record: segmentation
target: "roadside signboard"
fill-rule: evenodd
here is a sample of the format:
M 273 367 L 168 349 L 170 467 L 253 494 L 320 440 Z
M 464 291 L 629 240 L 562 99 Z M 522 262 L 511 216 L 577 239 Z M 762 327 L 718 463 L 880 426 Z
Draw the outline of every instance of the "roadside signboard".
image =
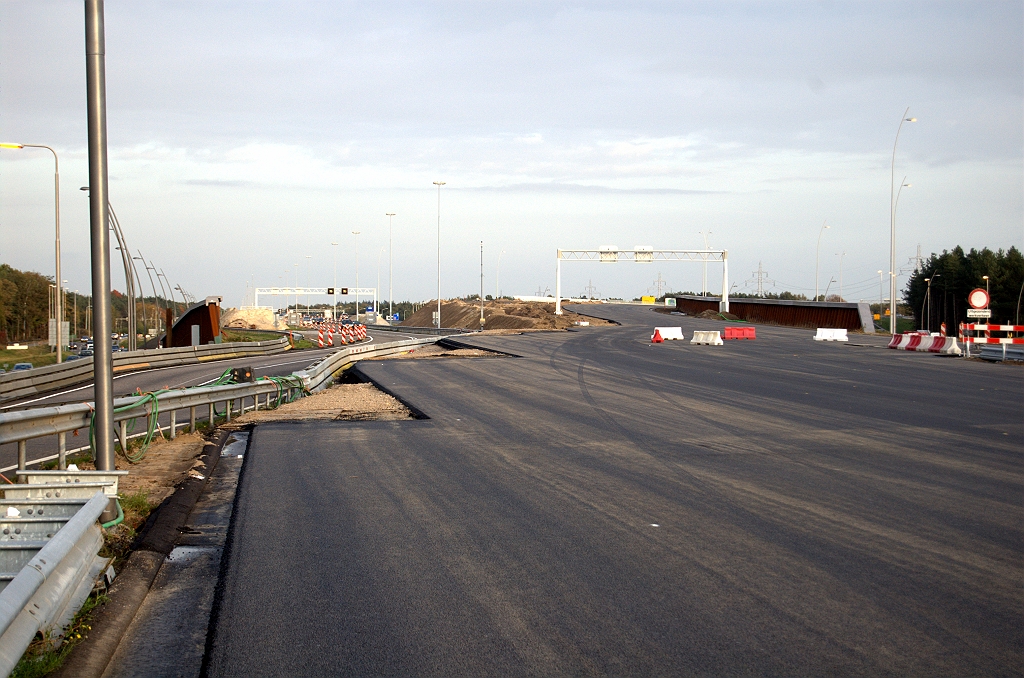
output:
M 988 307 L 990 300 L 989 295 L 984 289 L 976 288 L 969 293 L 968 298 L 969 304 L 975 309 L 982 309 Z M 980 316 L 968 316 L 971 317 L 982 317 Z
M 967 309 L 967 318 L 991 318 L 991 313 L 990 309 L 984 308 L 981 309 L 974 308 L 970 309 Z

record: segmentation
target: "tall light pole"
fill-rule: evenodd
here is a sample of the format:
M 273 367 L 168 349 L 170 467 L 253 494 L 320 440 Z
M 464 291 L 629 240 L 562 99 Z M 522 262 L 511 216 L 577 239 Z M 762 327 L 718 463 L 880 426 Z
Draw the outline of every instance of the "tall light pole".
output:
M 54 149 L 46 145 L 13 143 L 0 143 L 0 148 L 14 149 L 33 148 L 39 148 L 48 150 L 53 154 L 55 165 L 55 280 L 57 287 L 56 293 L 57 303 L 55 310 L 56 322 L 56 363 L 62 363 L 62 300 L 61 256 L 60 235 L 59 182 L 59 164 L 58 157 Z
M 359 295 L 358 288 L 359 290 L 358 273 L 358 235 L 362 232 L 358 231 L 352 231 L 352 234 L 356 237 L 354 238 L 355 244 L 354 250 L 355 258 L 355 305 L 356 323 L 359 323 Z
M 824 230 L 830 228 L 827 224 L 827 219 L 823 224 L 819 232 L 819 236 L 817 244 L 816 255 L 815 280 L 815 294 L 814 301 L 818 301 L 819 281 L 819 270 L 820 248 L 821 239 Z
M 896 201 L 898 197 L 895 192 L 894 179 L 895 156 L 900 132 L 904 122 L 916 122 L 916 118 L 906 117 L 909 112 L 909 106 L 901 119 L 894 142 L 891 166 L 890 195 L 890 219 L 891 223 L 890 246 L 890 334 L 896 334 L 896 298 L 897 290 L 896 267 L 895 213 Z
M 986 275 L 981 277 L 985 280 L 986 288 L 986 294 L 988 297 L 989 293 L 989 277 L 990 276 Z
M 337 250 L 338 242 L 331 242 L 332 247 L 334 254 L 334 276 L 333 280 L 334 286 L 334 290 L 332 312 L 332 319 L 336 319 L 337 315 Z
M 447 182 L 441 181 L 434 181 L 433 184 L 437 186 L 437 277 L 437 326 L 439 330 L 441 326 L 441 299 L 440 276 L 441 269 L 440 266 L 440 188 Z
M 393 315 L 393 258 L 392 235 L 392 219 L 397 213 L 385 213 L 389 218 L 389 243 L 388 247 L 389 259 L 389 320 Z
M 890 283 L 891 293 L 890 300 L 891 330 L 895 331 L 896 304 L 895 297 L 898 280 L 898 273 L 895 268 L 895 251 L 893 248 L 891 263 L 894 267 L 890 274 Z M 898 207 L 898 203 L 903 187 L 911 187 L 911 184 L 906 183 L 906 175 L 901 182 L 900 186 L 896 193 L 895 200 L 893 204 L 892 220 L 893 234 L 895 231 L 896 215 Z
M 707 264 L 706 253 L 703 257 L 702 293 L 701 297 L 706 296 L 707 282 Z M 713 234 L 710 231 L 706 232 L 700 231 L 699 233 L 703 236 L 705 246 L 705 250 L 709 250 L 708 235 Z
M 501 250 L 498 256 L 496 270 L 496 288 L 495 300 L 500 299 L 500 282 L 499 278 L 500 274 L 500 262 L 501 256 L 505 253 L 504 250 Z
M 295 313 L 297 317 L 299 317 L 300 322 L 299 323 L 301 326 L 301 316 L 299 312 L 298 299 L 298 272 L 299 264 L 295 262 L 294 267 L 295 289 Z
M 935 273 L 929 278 L 925 278 L 925 282 L 927 283 L 926 294 L 926 298 L 922 310 L 922 316 L 927 313 L 926 320 L 926 329 L 930 334 L 930 290 L 934 277 L 941 277 L 941 274 Z M 925 313 L 924 309 L 928 309 Z
M 483 330 L 485 325 L 484 310 L 484 266 L 483 245 L 483 241 L 480 241 L 480 295 L 479 293 L 480 301 L 480 329 Z
M 105 36 L 103 10 L 103 0 L 85 0 L 85 33 L 88 147 L 90 199 L 91 271 L 92 289 L 94 352 L 93 390 L 95 410 L 93 424 L 97 470 L 112 471 L 116 469 L 113 442 L 114 429 L 112 344 L 109 330 L 111 321 L 109 229 L 105 83 Z M 112 499 L 100 518 L 101 522 L 111 522 L 117 515 L 116 499 Z
M 881 319 L 883 314 L 884 297 L 883 288 L 883 270 L 878 270 L 877 272 L 879 276 L 879 283 L 880 285 L 879 290 L 880 294 L 879 299 L 879 319 Z

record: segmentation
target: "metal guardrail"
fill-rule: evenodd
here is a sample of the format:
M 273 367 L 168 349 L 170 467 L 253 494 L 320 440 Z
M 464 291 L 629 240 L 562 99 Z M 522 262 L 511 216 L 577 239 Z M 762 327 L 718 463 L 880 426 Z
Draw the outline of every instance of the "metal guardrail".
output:
M 102 488 L 56 532 L 0 593 L 0 675 L 7 675 L 15 666 L 37 633 L 61 629 L 78 610 L 106 563 L 96 555 L 102 544 L 102 534 L 97 522 L 109 499 Z M 230 420 L 233 402 L 240 401 L 239 412 L 259 408 L 260 396 L 266 396 L 266 407 L 270 406 L 272 396 L 290 400 L 293 393 L 317 392 L 328 386 L 335 377 L 357 360 L 405 352 L 437 341 L 433 336 L 378 344 L 355 345 L 343 348 L 301 371 L 288 384 L 267 379 L 249 383 L 168 391 L 155 395 L 156 412 L 171 412 L 171 437 L 176 430 L 175 411 L 190 409 L 190 428 L 195 429 L 197 407 L 208 406 L 211 423 L 215 415 L 217 403 L 223 403 L 226 416 Z M 25 443 L 29 439 L 68 432 L 91 425 L 92 405 L 85 403 L 0 413 L 0 443 L 19 442 L 19 469 L 26 468 Z M 146 407 L 115 413 L 115 421 L 121 424 L 121 441 L 126 443 L 125 422 L 136 418 L 153 416 L 154 399 L 150 398 Z M 140 398 L 120 398 L 115 400 L 115 409 L 138 402 Z M 252 398 L 252 408 L 245 408 L 246 398 Z M 31 486 L 19 484 L 10 488 L 26 488 Z
M 261 408 L 260 399 L 265 397 L 264 407 L 270 407 L 272 401 L 291 400 L 296 394 L 319 391 L 329 385 L 332 379 L 357 360 L 403 352 L 438 341 L 434 336 L 376 344 L 361 344 L 342 348 L 292 375 L 297 380 L 291 385 L 265 379 L 249 383 L 163 391 L 154 397 L 158 413 L 169 413 L 170 425 L 159 430 L 168 430 L 173 439 L 180 427 L 177 421 L 177 411 L 189 410 L 188 427 L 190 431 L 196 430 L 200 407 L 207 407 L 207 418 L 213 424 L 219 405 L 229 421 L 233 413 L 240 413 Z M 91 403 L 77 403 L 0 413 L 0 444 L 18 443 L 18 469 L 24 469 L 30 464 L 57 458 L 62 469 L 66 454 L 89 449 L 66 450 L 66 433 L 90 426 L 93 409 Z M 28 439 L 57 435 L 57 454 L 30 461 L 26 458 Z M 153 406 L 151 402 L 147 407 L 115 412 L 114 421 L 120 425 L 120 439 L 123 445 L 128 441 L 127 424 L 132 420 L 153 415 Z M 114 399 L 115 410 L 137 403 L 141 398 L 132 397 Z M 249 398 L 252 405 L 245 405 Z
M 264 342 L 236 342 L 164 349 L 151 349 L 128 352 L 118 352 L 113 355 L 113 369 L 115 374 L 159 367 L 191 364 L 242 357 L 276 354 L 288 350 L 289 343 L 286 337 Z M 93 374 L 93 362 L 90 358 L 0 375 L 0 402 L 39 394 L 89 381 Z
M 991 345 L 985 344 L 981 344 L 979 357 L 984 360 L 995 361 L 1004 361 L 1008 360 L 1015 361 L 1024 361 L 1024 346 L 1016 346 L 1004 344 L 995 344 Z
M 101 530 L 97 520 L 108 505 L 108 499 L 101 489 L 56 532 L 0 593 L 0 675 L 9 675 L 39 631 L 47 632 L 64 626 L 77 611 L 93 587 L 94 581 L 106 564 L 106 560 L 98 558 L 97 554 L 103 542 Z

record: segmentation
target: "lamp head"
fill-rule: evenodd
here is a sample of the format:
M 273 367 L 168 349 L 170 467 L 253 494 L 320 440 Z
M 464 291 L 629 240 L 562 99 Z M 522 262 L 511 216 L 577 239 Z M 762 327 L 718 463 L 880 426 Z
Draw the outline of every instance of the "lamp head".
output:
M 983 281 L 984 280 L 988 280 L 989 278 L 989 276 L 985 275 L 986 276 L 982 276 Z
M 23 148 L 23 144 L 13 143 L 0 143 L 0 148 L 19 149 Z
M 911 117 L 913 118 L 906 118 L 905 121 L 910 122 L 915 122 L 917 121 L 916 117 Z

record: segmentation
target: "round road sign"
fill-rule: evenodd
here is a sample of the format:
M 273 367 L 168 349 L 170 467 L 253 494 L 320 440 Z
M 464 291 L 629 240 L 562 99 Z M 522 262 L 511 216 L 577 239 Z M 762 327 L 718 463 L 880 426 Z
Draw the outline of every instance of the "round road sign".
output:
M 973 308 L 978 309 L 987 308 L 990 300 L 989 295 L 984 289 L 976 288 L 969 293 L 968 298 L 968 302 Z

